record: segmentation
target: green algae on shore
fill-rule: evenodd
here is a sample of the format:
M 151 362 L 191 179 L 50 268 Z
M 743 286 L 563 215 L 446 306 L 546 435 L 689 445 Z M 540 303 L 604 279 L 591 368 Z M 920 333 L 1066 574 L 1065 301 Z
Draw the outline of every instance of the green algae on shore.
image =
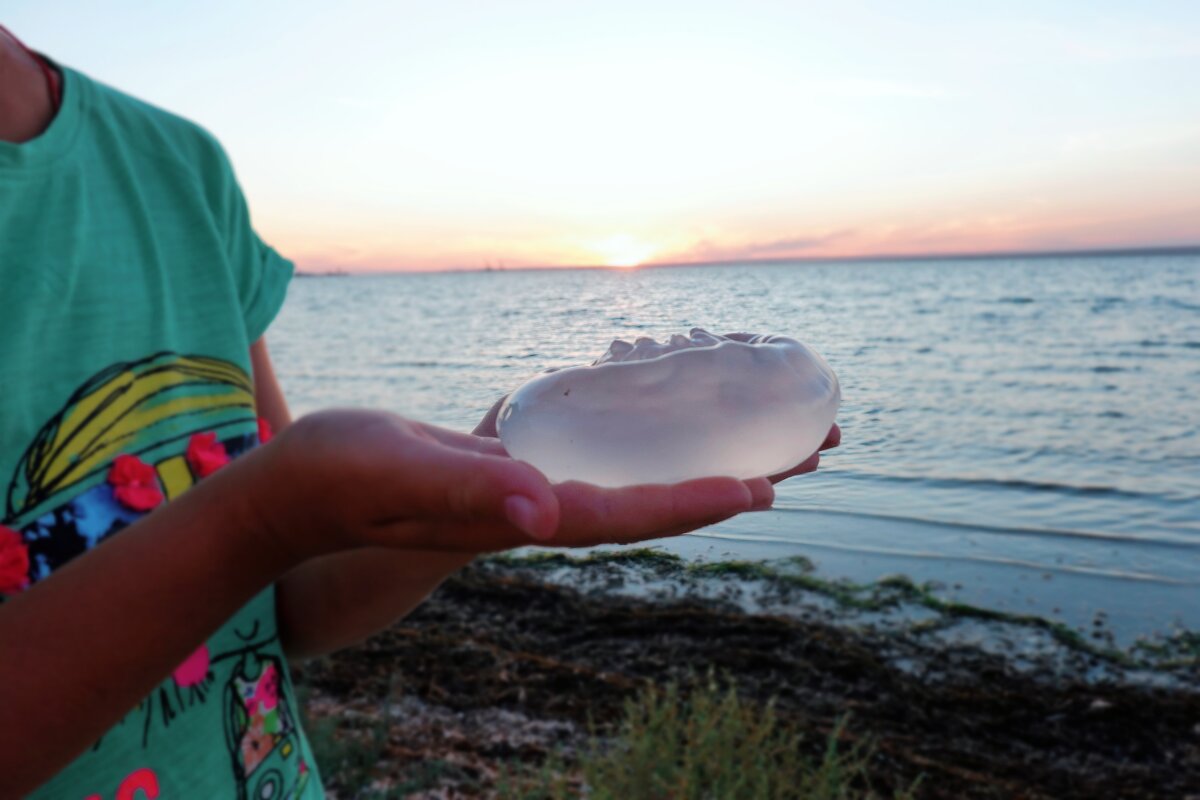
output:
M 555 551 L 534 550 L 494 555 L 482 560 L 511 569 L 523 569 L 546 573 L 555 570 L 585 570 L 598 567 L 626 569 L 660 579 L 735 581 L 755 583 L 792 596 L 798 591 L 826 599 L 843 612 L 878 612 L 923 609 L 934 616 L 911 621 L 910 629 L 922 634 L 947 629 L 957 620 L 972 620 L 1044 633 L 1062 647 L 1121 669 L 1184 673 L 1200 668 L 1200 632 L 1181 630 L 1163 637 L 1141 638 L 1127 649 L 1118 647 L 1099 619 L 1090 637 L 1064 623 L 1034 615 L 997 610 L 940 597 L 935 583 L 918 584 L 905 575 L 890 575 L 870 584 L 817 577 L 814 563 L 803 555 L 769 561 L 760 560 L 688 561 L 680 556 L 648 547 L 596 550 L 577 556 Z

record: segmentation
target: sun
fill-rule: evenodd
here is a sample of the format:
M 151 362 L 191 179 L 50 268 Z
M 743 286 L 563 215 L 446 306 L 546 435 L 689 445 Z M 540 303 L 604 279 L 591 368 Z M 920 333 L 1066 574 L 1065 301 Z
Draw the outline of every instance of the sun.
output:
M 654 247 L 626 234 L 616 234 L 596 244 L 595 251 L 600 254 L 606 266 L 618 268 L 632 268 L 646 262 L 654 252 Z

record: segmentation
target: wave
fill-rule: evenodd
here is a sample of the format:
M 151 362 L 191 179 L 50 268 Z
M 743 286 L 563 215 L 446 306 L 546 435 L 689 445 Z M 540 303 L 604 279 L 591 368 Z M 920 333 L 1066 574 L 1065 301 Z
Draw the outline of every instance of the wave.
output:
M 826 514 L 901 523 L 911 523 L 934 527 L 1002 535 L 1042 538 L 1058 538 L 1102 542 L 1106 544 L 1123 544 L 1191 550 L 1200 550 L 1200 536 L 1179 536 L 1136 537 L 1123 534 L 1065 529 L 1012 526 L 999 526 L 896 515 L 883 514 L 814 507 L 802 508 L 774 506 L 770 511 L 797 514 Z
M 1020 559 L 995 556 L 953 555 L 938 552 L 907 550 L 870 546 L 858 546 L 804 538 L 789 538 L 752 534 L 727 534 L 708 532 L 689 533 L 693 537 L 719 540 L 791 545 L 802 545 L 807 548 L 812 548 L 881 555 L 898 558 L 969 563 L 984 563 L 1031 570 L 1041 573 L 1058 573 L 1173 586 L 1200 587 L 1200 581 L 1170 578 L 1149 573 L 1076 565 L 1050 564 Z
M 1007 478 L 931 476 L 914 476 L 884 473 L 873 473 L 841 471 L 838 476 L 859 480 L 910 484 L 914 483 L 941 488 L 959 488 L 968 487 L 1019 490 L 1056 493 L 1082 497 L 1118 497 L 1143 500 L 1149 499 L 1162 500 L 1168 498 L 1162 494 L 1138 491 L 1109 486 L 1066 483 Z
M 1152 302 L 1155 304 L 1164 305 L 1173 308 L 1188 311 L 1200 311 L 1200 304 L 1192 303 L 1173 297 L 1156 297 Z
M 395 360 L 397 361 L 380 362 L 378 366 L 384 368 L 419 368 L 424 369 L 428 368 L 445 369 L 479 369 L 481 365 L 475 362 L 436 361 L 418 360 Z

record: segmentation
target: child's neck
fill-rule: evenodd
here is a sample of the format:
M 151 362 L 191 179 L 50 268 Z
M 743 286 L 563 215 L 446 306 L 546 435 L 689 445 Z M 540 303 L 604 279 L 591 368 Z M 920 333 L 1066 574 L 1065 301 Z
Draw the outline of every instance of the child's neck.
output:
M 45 130 L 53 119 L 55 111 L 50 89 L 40 65 L 19 43 L 4 31 L 0 29 L 0 140 L 19 143 L 33 139 Z

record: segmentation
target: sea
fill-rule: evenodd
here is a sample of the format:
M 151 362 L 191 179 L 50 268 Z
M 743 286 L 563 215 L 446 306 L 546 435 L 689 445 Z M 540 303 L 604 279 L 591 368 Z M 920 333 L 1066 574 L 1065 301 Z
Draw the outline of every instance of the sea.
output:
M 657 545 L 692 560 L 779 559 L 803 554 L 826 579 L 864 582 L 904 574 L 950 600 L 1064 623 L 1082 632 L 1102 623 L 1120 642 L 1200 628 L 1200 252 L 843 262 L 744 263 L 617 270 L 507 270 L 299 278 L 267 338 L 294 414 L 335 406 L 375 407 L 456 429 L 470 430 L 496 399 L 544 369 L 592 362 L 616 339 L 664 338 L 699 326 L 713 332 L 767 332 L 800 338 L 824 355 L 841 379 L 843 445 L 823 456 L 820 471 L 779 484 L 774 510 L 740 517 Z

